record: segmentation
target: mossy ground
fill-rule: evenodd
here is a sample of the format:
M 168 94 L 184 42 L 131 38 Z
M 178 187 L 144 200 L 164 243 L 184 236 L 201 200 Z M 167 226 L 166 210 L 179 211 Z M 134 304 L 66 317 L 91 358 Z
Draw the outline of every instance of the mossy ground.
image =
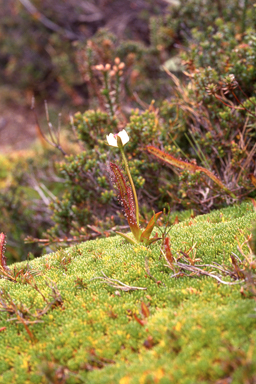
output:
M 7 327 L 0 332 L 0 383 L 80 383 L 101 384 L 105 383 L 136 384 L 156 383 L 165 384 L 220 383 L 229 382 L 233 384 L 252 383 L 256 381 L 256 321 L 255 312 L 256 304 L 249 294 L 241 295 L 239 285 L 229 286 L 220 284 L 208 277 L 170 279 L 171 270 L 164 266 L 166 262 L 163 258 L 159 259 L 161 245 L 157 244 L 148 249 L 124 243 L 119 236 L 91 241 L 55 253 L 30 262 L 33 268 L 41 271 L 41 275 L 33 278 L 47 299 L 52 292 L 45 282 L 51 280 L 55 282 L 63 299 L 63 305 L 51 310 L 40 319 L 44 322 L 28 326 L 36 340 L 31 340 L 23 325 L 5 321 L 10 317 L 5 312 L 1 314 L 0 328 Z M 256 215 L 250 202 L 184 221 L 172 227 L 170 234 L 172 252 L 187 250 L 196 243 L 196 257 L 201 258 L 204 263 L 215 262 L 228 264 L 231 251 L 237 253 L 238 242 L 243 243 L 250 232 Z M 16 303 L 22 302 L 34 312 L 45 305 L 41 295 L 29 285 L 1 280 L 0 286 L 5 288 Z M 148 288 L 116 294 L 116 290 L 100 280 L 88 281 L 103 274 L 132 286 Z M 145 269 L 145 257 L 147 257 L 150 271 L 158 283 L 147 275 Z M 149 316 L 145 317 L 141 311 L 141 302 L 148 306 Z M 83 288 L 77 284 L 78 277 L 86 284 Z M 134 316 L 144 321 L 144 326 Z

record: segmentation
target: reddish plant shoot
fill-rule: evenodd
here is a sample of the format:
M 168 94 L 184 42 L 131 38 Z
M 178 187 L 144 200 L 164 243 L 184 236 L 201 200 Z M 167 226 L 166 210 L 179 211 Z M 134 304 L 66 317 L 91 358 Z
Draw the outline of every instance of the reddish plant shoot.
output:
M 126 131 L 123 130 L 117 134 L 111 134 L 107 136 L 107 141 L 110 146 L 118 147 L 121 153 L 129 183 L 125 179 L 120 168 L 116 165 L 110 162 L 110 168 L 113 175 L 114 181 L 119 194 L 120 201 L 123 207 L 132 233 L 135 238 L 135 240 L 125 234 L 119 232 L 115 232 L 124 238 L 129 242 L 133 244 L 140 242 L 144 243 L 145 245 L 149 245 L 159 239 L 155 237 L 150 239 L 151 234 L 158 218 L 162 212 L 153 215 L 146 228 L 143 232 L 139 226 L 139 213 L 138 200 L 136 191 L 131 175 L 126 157 L 124 151 L 124 145 L 129 141 L 129 137 Z
M 6 236 L 3 232 L 1 233 L 0 234 L 0 263 L 2 268 L 6 271 L 10 270 L 8 269 L 5 254 L 6 240 Z
M 112 163 L 110 163 L 110 167 L 114 178 L 114 182 L 119 194 L 119 197 L 121 205 L 123 206 L 126 217 L 131 230 L 135 238 L 138 239 L 140 234 L 140 230 L 136 222 L 135 209 L 133 196 L 131 188 L 126 181 L 125 178 L 122 173 L 121 169 L 116 165 Z

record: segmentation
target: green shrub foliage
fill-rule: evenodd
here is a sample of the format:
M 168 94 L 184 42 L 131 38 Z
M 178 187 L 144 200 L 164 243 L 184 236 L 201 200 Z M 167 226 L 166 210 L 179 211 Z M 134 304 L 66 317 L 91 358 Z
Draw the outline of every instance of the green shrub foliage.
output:
M 56 162 L 56 168 L 64 183 L 57 191 L 49 177 L 47 186 L 56 190 L 56 198 L 51 204 L 53 215 L 48 221 L 49 229 L 46 236 L 51 241 L 74 239 L 85 239 L 98 234 L 111 234 L 110 228 L 126 224 L 113 188 L 108 166 L 110 161 L 122 165 L 118 152 L 108 148 L 105 135 L 126 129 L 131 139 L 125 148 L 144 218 L 146 219 L 150 210 L 158 211 L 170 205 L 172 209 L 192 209 L 200 213 L 225 206 L 247 197 L 255 197 L 255 96 L 255 11 L 251 0 L 241 5 L 228 0 L 225 7 L 219 2 L 192 0 L 173 3 L 162 13 L 153 13 L 148 24 L 148 39 L 140 40 L 126 36 L 122 39 L 112 31 L 100 29 L 87 41 L 76 41 L 72 46 L 72 55 L 51 35 L 51 40 L 59 53 L 53 56 L 56 67 L 60 68 L 59 80 L 71 91 L 76 79 L 87 88 L 89 109 L 84 112 L 77 112 L 72 119 L 72 127 L 75 132 L 81 149 L 78 153 L 65 156 L 61 162 Z M 204 173 L 199 171 L 191 172 L 186 168 L 182 169 L 159 162 L 147 152 L 147 145 L 154 146 L 179 160 L 202 167 L 217 177 L 234 195 L 229 194 Z M 69 59 L 80 69 L 76 76 L 67 63 Z
M 91 63 L 87 59 L 88 82 L 101 109 L 88 110 L 74 115 L 74 126 L 84 149 L 80 154 L 67 158 L 59 166 L 59 170 L 68 180 L 68 190 L 54 207 L 54 221 L 63 228 L 65 232 L 79 235 L 81 226 L 86 232 L 86 224 L 92 224 L 99 228 L 106 229 L 104 222 L 113 225 L 124 223 L 118 211 L 118 201 L 114 195 L 108 171 L 108 161 L 120 163 L 116 151 L 109 151 L 106 141 L 106 134 L 117 131 L 125 127 L 130 137 L 130 141 L 126 146 L 129 164 L 141 204 L 145 211 L 162 209 L 167 205 L 171 205 L 173 209 L 192 208 L 198 212 L 204 212 L 230 204 L 247 196 L 255 197 L 255 187 L 250 179 L 255 171 L 255 130 L 251 127 L 255 125 L 254 72 L 253 58 L 254 40 L 253 30 L 249 30 L 242 35 L 235 32 L 233 23 L 224 23 L 224 19 L 218 18 L 205 34 L 198 29 L 193 31 L 193 39 L 182 58 L 186 76 L 185 81 L 180 80 L 167 69 L 162 74 L 166 87 L 171 89 L 169 97 L 161 98 L 147 107 L 134 109 L 127 114 L 126 85 L 131 85 L 128 94 L 135 92 L 139 83 L 131 90 L 133 72 L 127 64 L 124 69 L 117 88 L 111 79 L 111 68 L 105 65 L 115 65 L 114 58 L 121 50 L 115 46 L 114 37 L 107 45 L 103 36 L 99 35 L 85 48 L 85 55 L 94 59 Z M 182 170 L 159 163 L 147 153 L 146 145 L 153 145 L 175 157 L 203 167 L 219 178 L 222 182 L 237 198 L 231 197 L 201 171 L 189 172 L 186 168 Z M 104 66 L 99 70 L 99 63 L 106 50 Z M 137 50 L 138 67 L 144 62 Z M 115 106 L 115 96 L 118 91 L 121 96 Z M 123 50 L 122 58 L 128 59 L 131 52 L 126 57 Z M 99 43 L 101 38 L 100 50 L 95 48 Z M 156 81 L 153 74 L 149 81 Z M 144 72 L 140 66 L 140 73 L 144 76 Z

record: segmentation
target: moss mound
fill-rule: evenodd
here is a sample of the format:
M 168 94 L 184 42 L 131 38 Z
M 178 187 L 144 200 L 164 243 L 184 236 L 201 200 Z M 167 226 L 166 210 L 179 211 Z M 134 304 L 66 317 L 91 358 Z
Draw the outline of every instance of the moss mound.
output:
M 150 249 L 126 244 L 117 236 L 110 238 L 91 241 L 55 253 L 30 262 L 31 267 L 41 273 L 33 278 L 33 285 L 0 280 L 0 286 L 2 290 L 24 315 L 25 307 L 36 316 L 52 299 L 60 294 L 62 300 L 57 301 L 43 316 L 37 317 L 41 322 L 25 325 L 13 319 L 17 316 L 2 310 L 0 326 L 0 383 L 81 383 L 100 384 L 118 383 L 122 384 L 177 383 L 253 383 L 256 379 L 256 351 L 255 346 L 256 334 L 255 301 L 247 294 L 241 294 L 239 285 L 223 285 L 208 277 L 190 277 L 170 278 L 172 271 L 165 266 L 166 262 L 160 255 L 160 244 L 155 244 Z M 170 234 L 172 252 L 185 251 L 195 244 L 196 256 L 204 263 L 216 262 L 229 264 L 231 251 L 237 253 L 237 245 L 243 243 L 251 232 L 256 215 L 251 204 L 245 203 L 186 220 L 172 227 Z M 93 278 L 105 276 L 131 286 L 145 289 L 124 291 L 108 285 L 106 280 Z M 146 273 L 145 256 L 151 276 Z M 18 269 L 26 263 L 15 264 Z M 242 248 L 246 254 L 246 245 Z M 111 280 L 112 284 L 120 284 Z

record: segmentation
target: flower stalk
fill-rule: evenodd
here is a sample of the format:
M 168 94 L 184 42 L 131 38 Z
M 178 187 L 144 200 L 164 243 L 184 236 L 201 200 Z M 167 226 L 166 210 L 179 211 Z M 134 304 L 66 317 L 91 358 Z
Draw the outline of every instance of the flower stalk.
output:
M 126 157 L 124 151 L 122 142 L 120 138 L 118 136 L 117 143 L 118 141 L 118 146 L 120 150 L 121 154 L 124 164 L 127 175 L 132 189 L 134 199 L 135 207 L 135 211 L 137 224 L 139 227 L 139 211 L 138 200 L 136 191 L 131 175 Z
M 119 197 L 124 209 L 127 220 L 135 240 L 126 234 L 119 232 L 115 232 L 124 238 L 130 243 L 134 244 L 141 243 L 149 245 L 160 239 L 156 237 L 150 238 L 150 237 L 155 225 L 158 218 L 163 212 L 159 212 L 153 215 L 148 224 L 145 230 L 141 230 L 139 226 L 139 208 L 137 195 L 136 191 L 131 175 L 126 157 L 124 151 L 124 145 L 129 141 L 129 137 L 125 130 L 123 130 L 115 135 L 111 134 L 107 136 L 107 141 L 110 146 L 119 147 L 124 164 L 126 173 L 129 181 L 129 186 L 127 183 L 123 175 L 121 169 L 116 165 L 110 162 L 110 168 L 114 177 L 115 185 L 119 193 Z

